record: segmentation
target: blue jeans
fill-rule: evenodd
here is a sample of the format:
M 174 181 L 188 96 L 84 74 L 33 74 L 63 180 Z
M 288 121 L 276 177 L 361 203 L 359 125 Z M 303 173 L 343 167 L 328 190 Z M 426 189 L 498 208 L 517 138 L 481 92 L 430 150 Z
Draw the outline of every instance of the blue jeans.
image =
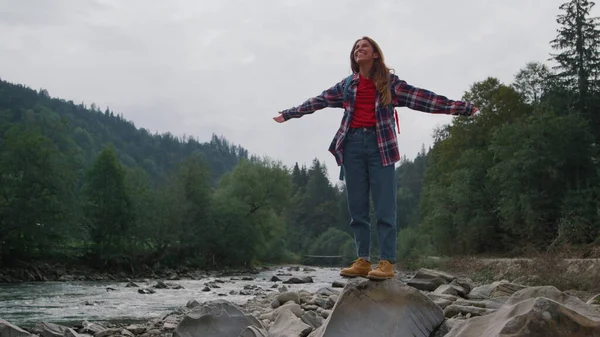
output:
M 346 183 L 348 206 L 351 219 L 350 225 L 353 230 L 357 252 L 357 256 L 370 260 L 371 239 L 370 210 L 370 191 L 372 196 L 377 226 L 377 231 L 380 250 L 380 260 L 387 260 L 392 263 L 396 263 L 396 245 L 397 237 L 396 214 L 396 199 L 397 189 L 395 165 L 383 166 L 377 143 L 375 128 L 351 128 L 345 138 L 343 166 Z

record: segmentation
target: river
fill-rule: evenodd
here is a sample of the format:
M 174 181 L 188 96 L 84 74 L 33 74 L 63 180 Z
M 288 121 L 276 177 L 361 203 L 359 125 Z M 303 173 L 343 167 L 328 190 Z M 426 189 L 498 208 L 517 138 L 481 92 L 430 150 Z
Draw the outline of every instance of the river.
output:
M 209 292 L 204 292 L 205 284 L 215 280 L 215 276 L 197 280 L 179 280 L 166 282 L 180 284 L 185 289 L 156 289 L 154 294 L 140 294 L 136 287 L 126 288 L 126 282 L 73 281 L 69 282 L 44 282 L 9 284 L 0 284 L 0 318 L 22 327 L 31 327 L 41 321 L 68 325 L 79 324 L 83 321 L 138 322 L 147 321 L 153 318 L 160 317 L 186 304 L 188 300 L 195 299 L 201 303 L 217 299 L 224 299 L 241 305 L 254 296 L 246 295 L 229 295 L 230 291 L 240 292 L 247 285 L 259 286 L 266 291 L 278 291 L 270 288 L 275 284 L 281 286 L 282 282 L 270 282 L 271 277 L 281 273 L 291 274 L 297 277 L 312 276 L 314 283 L 284 285 L 291 291 L 305 290 L 314 292 L 323 287 L 330 287 L 333 281 L 342 279 L 339 275 L 339 268 L 326 268 L 310 267 L 316 271 L 304 271 L 302 265 L 299 271 L 290 271 L 285 267 L 264 271 L 258 274 L 238 275 L 233 278 L 252 277 L 253 281 L 231 280 L 232 277 L 223 277 L 217 278 L 226 283 L 219 283 L 220 289 L 213 289 Z M 137 283 L 141 287 L 150 287 L 156 283 L 155 279 Z M 293 276 L 277 276 L 284 281 Z M 228 294 L 224 298 L 218 294 Z M 111 287 L 116 290 L 106 290 Z

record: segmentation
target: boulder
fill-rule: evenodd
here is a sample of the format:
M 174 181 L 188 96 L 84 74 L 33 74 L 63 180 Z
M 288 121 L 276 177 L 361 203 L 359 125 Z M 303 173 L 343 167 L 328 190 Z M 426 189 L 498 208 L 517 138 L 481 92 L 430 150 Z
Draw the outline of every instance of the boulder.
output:
M 446 273 L 428 269 L 422 268 L 417 271 L 417 273 L 407 283 L 407 285 L 423 291 L 435 291 L 440 285 L 447 284 L 455 280 L 455 277 Z
M 196 299 L 191 299 L 186 303 L 186 307 L 189 308 L 194 308 L 201 305 Z
M 28 337 L 32 335 L 28 332 L 4 320 L 0 319 L 0 336 L 5 337 Z
M 80 337 L 81 335 L 76 332 L 71 328 L 67 328 L 67 329 L 64 334 L 63 337 Z
M 295 303 L 287 303 L 277 308 L 270 312 L 262 314 L 259 318 L 259 319 L 264 320 L 266 319 L 270 321 L 275 321 L 278 317 L 279 315 L 285 311 L 290 311 L 296 315 L 298 317 L 302 317 L 303 313 L 301 306 Z
M 444 321 L 443 310 L 421 292 L 394 279 L 382 281 L 371 281 L 360 278 L 349 281 L 331 312 L 322 311 L 322 316 L 329 316 L 322 326 L 309 335 L 313 337 L 338 337 L 371 336 L 375 337 L 404 336 L 427 337 Z
M 466 296 L 466 292 L 465 289 L 458 285 L 452 284 L 443 284 L 438 287 L 434 292 L 435 294 L 450 295 L 464 297 Z
M 95 334 L 94 333 L 94 337 L 101 337 L 120 336 L 127 336 L 131 337 L 135 336 L 129 331 L 125 329 L 117 328 L 109 328 L 104 330 L 103 330 Z
M 319 328 L 323 323 L 323 318 L 318 314 L 314 311 L 307 311 L 301 318 L 303 322 L 310 326 L 314 329 Z
M 498 297 L 493 299 L 483 300 L 475 300 L 459 299 L 453 303 L 456 305 L 465 306 L 470 306 L 483 308 L 490 309 L 498 309 L 503 306 L 509 297 Z
M 519 284 L 511 283 L 505 282 L 507 283 L 501 283 L 495 287 L 490 294 L 490 298 L 504 297 L 513 295 L 516 292 L 523 289 L 527 288 L 527 287 Z
M 329 296 L 334 294 L 338 294 L 341 292 L 331 287 L 323 287 L 325 288 L 321 288 L 314 294 Z M 308 296 L 306 297 L 310 297 L 311 295 L 312 294 L 307 294 Z
M 340 281 L 335 281 L 332 283 L 332 287 L 335 288 L 344 288 L 345 284 L 344 282 Z
M 293 277 L 283 282 L 285 284 L 299 284 L 312 283 L 314 282 L 312 278 L 313 277 L 307 276 L 303 277 Z
M 455 302 L 458 298 L 456 296 L 445 294 L 427 293 L 426 296 L 432 300 L 432 301 L 443 309 L 448 306 Z
M 596 305 L 600 305 L 600 294 L 597 294 L 591 298 L 586 302 L 587 304 Z
M 312 327 L 306 324 L 299 318 L 293 313 L 289 310 L 285 310 L 279 315 L 269 330 L 268 337 L 306 337 L 313 329 Z
M 240 337 L 265 337 L 267 336 L 267 332 L 263 329 L 258 328 L 254 326 L 247 326 L 242 332 L 239 336 Z
M 470 317 L 481 316 L 493 313 L 496 309 L 488 309 L 480 307 L 474 306 L 467 306 L 452 304 L 444 308 L 444 315 L 448 318 L 452 318 L 460 314 L 460 315 Z
M 523 289 L 514 293 L 501 308 L 494 313 L 461 321 L 455 325 L 445 337 L 473 337 L 477 336 L 498 337 L 502 336 L 519 337 L 531 337 L 538 336 L 553 337 L 572 336 L 591 337 L 600 336 L 600 312 L 577 298 L 566 294 L 553 287 L 534 287 Z
M 263 329 L 262 324 L 253 316 L 245 313 L 236 304 L 221 300 L 216 300 L 204 304 L 195 308 L 185 316 L 174 331 L 173 336 L 178 337 L 239 337 L 242 332 L 249 326 L 253 326 L 259 329 Z
M 91 323 L 87 321 L 83 321 L 82 326 L 81 332 L 85 334 L 89 334 L 94 335 L 103 331 L 107 329 L 103 326 L 99 324 L 95 323 Z
M 276 298 L 280 304 L 283 304 L 289 301 L 292 301 L 298 304 L 300 304 L 300 298 L 297 292 L 284 292 L 279 294 Z
M 470 299 L 483 299 L 503 297 L 508 297 L 520 290 L 526 288 L 526 286 L 514 283 L 511 283 L 505 280 L 497 281 L 490 284 L 480 286 L 473 289 L 471 291 L 466 297 Z
M 36 332 L 38 330 L 41 337 L 63 337 L 63 335 L 67 332 L 68 328 L 68 327 L 52 323 L 44 322 L 38 322 L 35 327 Z

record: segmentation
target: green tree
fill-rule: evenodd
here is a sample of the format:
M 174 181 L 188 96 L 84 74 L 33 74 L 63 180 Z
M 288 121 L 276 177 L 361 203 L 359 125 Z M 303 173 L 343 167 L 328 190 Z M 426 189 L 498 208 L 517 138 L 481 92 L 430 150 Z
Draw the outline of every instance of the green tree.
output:
M 212 230 L 211 205 L 212 192 L 211 171 L 205 159 L 200 155 L 194 155 L 187 158 L 177 170 L 171 182 L 172 188 L 168 190 L 172 195 L 169 200 L 174 208 L 167 211 L 176 212 L 167 218 L 175 218 L 172 224 L 164 223 L 176 236 L 178 255 L 178 263 L 183 264 L 188 256 L 195 258 L 198 263 L 202 264 L 206 253 L 206 247 L 212 239 L 210 234 Z
M 316 158 L 307 172 L 306 188 L 300 194 L 296 194 L 294 201 L 294 207 L 287 216 L 292 220 L 290 223 L 288 240 L 291 245 L 291 249 L 296 252 L 306 252 L 317 236 L 324 232 L 331 227 L 336 227 L 341 221 L 339 206 L 339 193 L 329 180 L 326 166 L 322 164 Z
M 285 224 L 283 214 L 284 210 L 288 205 L 292 191 L 292 183 L 288 171 L 281 164 L 266 159 L 254 161 L 242 160 L 231 173 L 224 176 L 215 192 L 214 199 L 214 224 L 213 239 L 210 243 L 210 259 L 212 264 L 219 266 L 252 264 L 262 259 L 269 260 L 276 260 L 285 254 Z
M 533 104 L 540 103 L 541 98 L 549 89 L 551 78 L 551 74 L 550 70 L 546 65 L 539 62 L 530 62 L 516 74 L 514 83 L 512 85 L 516 91 L 523 95 L 525 102 Z
M 95 262 L 107 266 L 113 263 L 122 264 L 127 258 L 127 251 L 132 242 L 132 225 L 134 221 L 130 196 L 127 195 L 125 185 L 125 171 L 117 159 L 113 146 L 108 146 L 100 153 L 87 175 L 86 184 L 84 192 L 86 197 L 85 210 L 91 239 L 94 244 L 93 251 Z
M 559 6 L 563 13 L 558 15 L 557 22 L 560 26 L 557 37 L 551 41 L 552 48 L 560 52 L 556 54 L 551 54 L 553 58 L 558 64 L 555 68 L 559 71 L 558 75 L 566 86 L 576 90 L 579 95 L 580 109 L 585 110 L 588 106 L 589 93 L 598 89 L 598 73 L 600 69 L 600 31 L 598 27 L 598 18 L 590 16 L 595 3 L 587 0 L 572 0 Z
M 448 254 L 469 253 L 480 253 L 498 251 L 503 249 L 501 238 L 503 234 L 495 213 L 495 202 L 498 194 L 497 185 L 490 182 L 487 171 L 494 165 L 496 158 L 489 148 L 492 138 L 498 127 L 513 123 L 531 114 L 531 107 L 523 102 L 523 97 L 512 88 L 501 83 L 496 78 L 489 78 L 484 81 L 475 83 L 464 96 L 467 100 L 475 101 L 481 108 L 481 115 L 474 118 L 455 118 L 452 124 L 437 132 L 436 141 L 428 157 L 419 209 L 423 233 L 430 235 L 433 245 L 442 253 Z
M 57 148 L 47 137 L 43 136 L 37 127 L 18 124 L 11 124 L 0 140 L 0 262 L 7 262 L 15 258 L 28 259 L 55 255 L 52 253 L 68 240 L 69 236 L 76 237 L 75 229 L 70 221 L 73 207 L 74 177 L 67 166 L 68 160 L 61 156 Z
M 540 111 L 530 117 L 516 123 L 501 126 L 494 135 L 490 148 L 497 159 L 495 166 L 490 169 L 490 179 L 499 189 L 498 211 L 504 228 L 517 243 L 531 245 L 537 248 L 544 248 L 557 238 L 559 232 L 557 227 L 563 216 L 570 216 L 562 221 L 574 220 L 576 216 L 582 216 L 595 224 L 595 217 L 590 210 L 589 200 L 595 198 L 582 198 L 580 193 L 597 186 L 595 167 L 593 160 L 594 149 L 592 145 L 593 139 L 585 121 L 578 115 L 574 114 L 559 116 L 551 111 Z M 568 229 L 572 232 L 580 231 L 589 227 L 578 229 Z M 596 231 L 590 231 L 590 236 L 595 237 Z M 590 197 L 588 192 L 583 196 Z

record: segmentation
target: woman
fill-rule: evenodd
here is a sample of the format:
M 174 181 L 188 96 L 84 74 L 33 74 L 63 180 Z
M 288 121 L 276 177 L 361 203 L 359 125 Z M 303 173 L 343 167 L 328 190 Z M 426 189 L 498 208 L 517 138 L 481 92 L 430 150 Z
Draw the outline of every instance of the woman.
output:
M 361 276 L 376 280 L 393 278 L 396 255 L 397 230 L 396 223 L 396 196 L 397 190 L 395 165 L 400 159 L 394 125 L 394 107 L 405 107 L 422 112 L 470 116 L 479 110 L 470 103 L 452 100 L 427 90 L 414 87 L 399 79 L 386 65 L 380 48 L 376 42 L 368 37 L 363 37 L 355 42 L 350 54 L 352 75 L 297 107 L 281 111 L 274 119 L 277 123 L 282 123 L 292 118 L 298 118 L 327 107 L 345 108 L 340 126 L 329 148 L 345 175 L 348 205 L 357 253 L 357 258 L 351 266 L 341 270 L 340 275 L 347 277 Z M 370 259 L 370 247 L 371 230 L 369 214 L 370 201 L 368 192 L 371 192 L 375 211 L 380 249 L 379 265 L 373 271 Z

